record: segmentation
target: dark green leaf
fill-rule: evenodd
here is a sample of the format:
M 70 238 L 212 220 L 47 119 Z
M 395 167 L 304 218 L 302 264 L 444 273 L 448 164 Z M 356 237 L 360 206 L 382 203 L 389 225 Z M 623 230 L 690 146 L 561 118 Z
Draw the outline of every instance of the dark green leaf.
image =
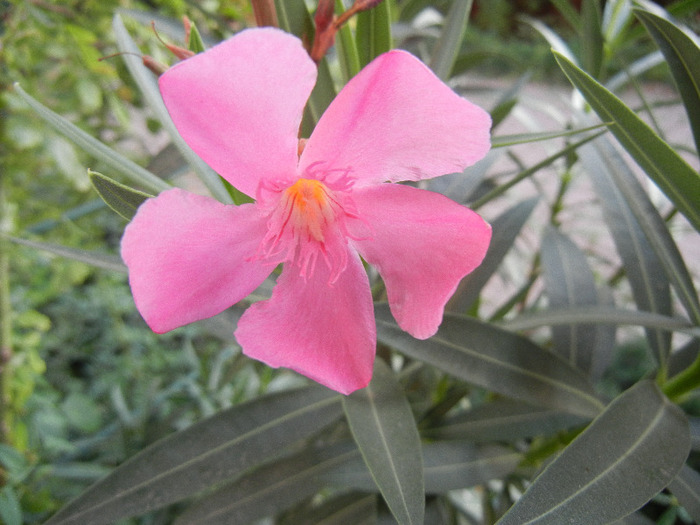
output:
M 672 332 L 676 331 L 696 337 L 700 336 L 700 329 L 685 319 L 636 310 L 629 310 L 599 305 L 595 306 L 564 308 L 527 313 L 500 323 L 498 325 L 513 331 L 531 330 L 543 326 L 555 326 L 568 324 L 597 323 L 595 324 L 642 326 Z
M 466 440 L 472 442 L 512 442 L 520 439 L 551 434 L 585 423 L 585 419 L 573 415 L 537 407 L 524 403 L 507 399 L 498 399 L 470 410 L 451 417 L 442 422 L 439 426 L 429 429 L 425 432 L 430 438 Z
M 175 521 L 175 525 L 225 525 L 235 523 L 252 523 L 265 517 L 274 515 L 311 496 L 322 489 L 324 485 L 323 475 L 352 457 L 357 457 L 357 449 L 348 447 L 344 450 L 333 448 L 319 451 L 307 449 L 300 453 L 265 465 L 232 483 L 225 484 L 190 507 Z
M 450 9 L 447 13 L 442 31 L 433 49 L 431 57 L 428 65 L 438 77 L 444 80 L 449 79 L 456 59 L 460 50 L 463 38 L 468 24 L 473 2 L 473 0 L 453 0 Z
M 100 196 L 111 209 L 129 221 L 133 217 L 139 207 L 144 201 L 153 196 L 143 192 L 139 191 L 117 182 L 102 174 L 88 169 L 91 182 Z
M 365 66 L 379 55 L 392 49 L 391 25 L 391 16 L 389 10 L 389 1 L 383 1 L 373 8 L 369 10 L 361 12 L 356 16 L 356 43 L 361 66 Z
M 400 524 L 422 524 L 424 517 L 424 481 L 420 438 L 410 406 L 393 372 L 381 359 L 376 359 L 372 380 L 367 387 L 343 398 L 343 405 L 354 438 L 366 464 L 390 509 Z
M 610 231 L 623 264 L 638 309 L 669 316 L 671 312 L 671 300 L 669 284 L 661 262 L 650 245 L 648 238 L 644 233 L 630 206 L 637 205 L 622 192 L 616 182 L 630 169 L 604 137 L 594 144 L 582 147 L 579 151 L 579 157 L 586 171 L 593 182 L 593 188 L 600 202 L 606 224 Z M 664 364 L 670 348 L 670 334 L 654 330 L 647 330 L 647 337 L 659 363 Z M 625 178 L 634 178 L 629 173 Z
M 700 152 L 700 50 L 692 34 L 680 28 L 670 21 L 638 8 L 633 11 L 637 17 L 644 25 L 665 57 L 684 104 L 693 132 L 697 151 Z
M 606 524 L 622 518 L 638 509 L 669 483 L 684 464 L 690 449 L 690 442 L 688 422 L 681 410 L 666 399 L 653 382 L 644 381 L 636 385 L 619 397 L 538 476 L 522 497 L 497 524 L 504 525 L 583 523 L 589 525 Z
M 492 238 L 486 256 L 478 268 L 462 280 L 449 303 L 449 310 L 456 312 L 467 312 L 478 298 L 482 289 L 499 267 L 505 256 L 514 244 L 515 240 L 534 209 L 538 201 L 538 196 L 519 203 L 503 213 L 491 222 L 492 230 Z
M 627 166 L 617 151 L 606 141 L 602 139 L 594 143 L 593 147 L 598 150 L 599 156 L 605 159 L 610 176 L 624 198 L 664 269 L 669 282 L 673 285 L 679 298 L 690 318 L 694 320 L 696 324 L 700 324 L 700 304 L 691 275 L 665 221 L 662 218 L 636 176 Z
M 581 46 L 582 58 L 581 62 L 584 70 L 588 72 L 592 77 L 596 78 L 599 76 L 603 60 L 603 41 L 600 2 L 600 0 L 583 0 L 581 7 Z
M 102 253 L 54 244 L 7 236 L 2 237 L 12 242 L 48 252 L 63 257 L 81 262 L 95 267 L 117 272 L 122 273 L 127 273 L 127 268 L 119 257 Z
M 360 71 L 360 61 L 354 36 L 349 25 L 345 24 L 340 29 L 336 37 L 336 48 L 345 83 L 346 83 Z M 344 5 L 342 0 L 335 0 L 336 10 L 336 14 L 339 15 L 344 12 Z
M 160 441 L 143 450 L 58 512 L 46 525 L 73 524 L 109 524 L 121 518 L 141 514 L 187 497 L 212 485 L 239 476 L 246 470 L 281 452 L 286 447 L 316 432 L 340 416 L 341 411 L 339 395 L 324 388 L 312 387 L 269 395 L 224 411 Z
M 195 24 L 192 22 L 190 30 L 189 44 L 188 46 L 190 51 L 197 53 L 205 52 L 206 47 L 198 30 Z
M 685 215 L 696 230 L 700 231 L 700 175 L 692 168 L 640 118 L 617 97 L 562 55 L 554 51 L 555 56 L 560 66 L 572 83 L 581 93 L 603 122 L 610 122 L 609 129 L 628 152 L 675 205 L 680 212 Z
M 695 521 L 696 523 L 700 523 L 700 474 L 685 464 L 674 480 L 669 484 L 668 488 L 678 499 L 680 503 Z
M 553 228 L 547 228 L 541 246 L 541 263 L 549 307 L 553 310 L 561 308 L 584 306 L 594 306 L 598 304 L 598 295 L 594 276 L 582 251 L 567 237 Z M 597 334 L 595 325 L 581 323 L 568 326 L 552 326 L 554 349 L 575 367 L 590 373 L 594 367 L 594 350 L 596 346 Z
M 61 116 L 47 108 L 29 95 L 18 84 L 14 84 L 14 90 L 36 113 L 40 117 L 54 129 L 63 135 L 96 159 L 104 163 L 116 172 L 136 183 L 156 192 L 162 191 L 171 187 L 170 185 L 153 174 L 110 148 L 85 132 Z
M 312 508 L 306 508 L 295 511 L 285 516 L 279 525 L 377 525 L 377 497 L 373 494 L 352 492 L 327 499 L 317 506 Z
M 447 314 L 436 335 L 425 341 L 417 340 L 400 329 L 393 320 L 387 304 L 380 304 L 375 308 L 378 338 L 382 342 L 416 359 L 431 365 L 453 376 L 495 392 L 536 405 L 558 409 L 569 413 L 591 418 L 598 414 L 604 406 L 597 398 L 591 385 L 582 374 L 558 356 L 538 346 L 528 339 L 472 318 Z
M 425 492 L 433 494 L 446 492 L 450 490 L 467 488 L 485 483 L 493 479 L 500 479 L 514 472 L 518 465 L 523 459 L 523 455 L 509 447 L 491 446 L 478 447 L 472 444 L 459 441 L 440 441 L 423 444 L 423 458 L 425 477 Z M 376 487 L 366 467 L 359 458 L 352 458 L 325 476 L 329 483 L 342 487 L 349 487 L 366 491 L 376 491 Z

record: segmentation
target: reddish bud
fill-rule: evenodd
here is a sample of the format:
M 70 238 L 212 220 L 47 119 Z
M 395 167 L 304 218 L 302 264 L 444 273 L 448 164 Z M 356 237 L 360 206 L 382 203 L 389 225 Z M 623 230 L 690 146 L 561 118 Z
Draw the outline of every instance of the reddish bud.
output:
M 189 18 L 185 15 L 183 17 L 183 25 L 185 33 L 185 38 L 184 40 L 186 45 L 189 46 L 191 31 L 191 22 Z
M 316 29 L 316 33 L 323 32 L 332 24 L 334 17 L 334 0 L 319 0 L 318 6 L 314 18 Z
M 167 71 L 168 67 L 161 63 L 156 61 L 154 58 L 147 55 L 142 55 L 142 63 L 151 71 L 155 74 L 159 76 Z

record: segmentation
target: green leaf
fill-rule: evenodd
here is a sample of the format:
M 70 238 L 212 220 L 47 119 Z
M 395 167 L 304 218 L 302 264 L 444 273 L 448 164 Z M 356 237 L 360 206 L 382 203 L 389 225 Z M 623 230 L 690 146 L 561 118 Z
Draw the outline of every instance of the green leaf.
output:
M 549 307 L 553 310 L 570 307 L 598 305 L 598 295 L 594 276 L 586 260 L 584 253 L 566 236 L 553 228 L 547 228 L 541 246 L 541 261 L 546 293 Z M 598 335 L 595 325 L 579 323 L 568 326 L 552 326 L 554 349 L 574 366 L 590 374 L 594 367 L 594 352 Z
M 690 515 L 696 523 L 700 523 L 700 474 L 685 464 L 674 480 L 669 484 L 668 488 L 679 501 L 679 502 Z
M 23 521 L 22 511 L 19 499 L 14 489 L 10 486 L 4 486 L 0 491 L 0 518 L 5 525 L 22 525 Z
M 102 174 L 91 170 L 87 170 L 94 188 L 100 196 L 110 208 L 123 217 L 128 220 L 132 218 L 141 204 L 153 196 L 143 192 L 139 191 L 117 182 Z
M 534 197 L 516 204 L 504 212 L 491 222 L 492 230 L 492 238 L 486 255 L 480 266 L 460 282 L 456 291 L 449 303 L 449 310 L 455 312 L 467 312 L 478 298 L 483 288 L 494 274 L 513 245 L 522 228 L 534 210 L 539 198 Z
M 432 51 L 432 55 L 428 64 L 433 71 L 440 79 L 445 80 L 449 79 L 455 62 L 460 50 L 464 35 L 468 24 L 473 2 L 473 0 L 453 0 L 452 4 L 445 18 L 445 23 L 438 39 Z
M 416 340 L 396 325 L 386 304 L 380 304 L 375 308 L 378 338 L 382 342 L 413 358 L 431 365 L 453 376 L 495 392 L 539 406 L 544 406 L 591 418 L 598 414 L 603 406 L 596 396 L 592 386 L 583 375 L 558 356 L 536 345 L 528 339 L 472 318 L 446 314 L 436 335 L 425 341 Z
M 373 8 L 369 10 L 358 13 L 356 17 L 356 43 L 361 66 L 365 66 L 379 55 L 392 49 L 391 26 L 391 15 L 388 1 L 383 1 Z
M 522 134 L 506 135 L 491 137 L 492 148 L 508 147 L 521 144 L 527 144 L 540 141 L 550 140 L 558 138 L 573 136 L 591 131 L 599 130 L 600 128 L 605 126 L 605 124 L 600 124 L 587 127 L 557 132 L 526 133 Z
M 122 518 L 141 514 L 187 497 L 212 485 L 239 476 L 248 469 L 279 453 L 292 444 L 313 434 L 340 416 L 340 400 L 336 393 L 319 386 L 291 391 L 278 392 L 226 410 L 157 442 L 130 459 L 58 512 L 46 525 L 89 523 L 93 525 L 108 524 Z
M 594 323 L 600 324 L 640 326 L 672 332 L 676 331 L 696 337 L 700 336 L 700 328 L 681 318 L 667 316 L 644 311 L 623 309 L 596 305 L 596 306 L 561 308 L 554 310 L 545 310 L 533 313 L 522 314 L 515 318 L 503 322 L 498 325 L 513 331 L 532 330 L 542 326 L 553 326 L 569 324 Z
M 235 523 L 253 523 L 265 517 L 274 515 L 313 495 L 324 487 L 323 475 L 353 457 L 358 457 L 355 447 L 343 450 L 332 448 L 320 451 L 308 448 L 300 453 L 265 465 L 232 483 L 225 484 L 192 505 L 175 521 L 175 525 L 225 525 Z
M 336 40 L 336 49 L 343 74 L 345 84 L 361 70 L 360 62 L 354 35 L 349 25 L 345 23 L 337 33 Z M 335 0 L 336 14 L 339 15 L 345 11 L 344 5 L 342 0 Z
M 141 52 L 126 29 L 119 14 L 114 15 L 112 26 L 119 50 L 124 53 L 122 57 L 134 81 L 139 88 L 148 106 L 158 120 L 162 125 L 179 151 L 201 180 L 207 187 L 215 198 L 224 203 L 231 204 L 232 200 L 219 175 L 202 160 L 187 144 L 177 130 L 165 106 L 160 93 L 155 75 L 144 66 L 140 58 Z
M 95 267 L 117 272 L 122 273 L 127 273 L 127 269 L 119 257 L 111 255 L 80 249 L 54 244 L 8 236 L 2 237 L 14 243 L 49 252 L 59 256 L 78 261 Z
M 437 426 L 423 432 L 432 438 L 455 440 L 464 440 L 477 443 L 500 442 L 506 443 L 542 435 L 550 435 L 586 422 L 581 417 L 545 408 L 540 408 L 521 402 L 508 399 L 498 399 L 485 403 L 475 408 L 447 418 Z
M 425 478 L 425 492 L 431 494 L 444 493 L 451 490 L 462 489 L 482 484 L 494 479 L 501 479 L 513 473 L 523 459 L 523 455 L 509 447 L 493 446 L 478 446 L 462 441 L 439 441 L 423 444 L 423 459 Z M 338 487 L 348 487 L 365 491 L 377 491 L 376 486 L 365 465 L 360 458 L 352 458 L 324 476 L 329 483 Z
M 343 398 L 343 407 L 353 435 L 365 462 L 392 513 L 400 524 L 423 524 L 425 508 L 423 468 L 420 438 L 410 406 L 393 372 L 381 359 L 376 359 L 372 380 L 368 386 Z
M 156 193 L 172 187 L 170 185 L 147 170 L 113 150 L 88 134 L 61 116 L 46 107 L 29 95 L 16 82 L 14 90 L 36 113 L 40 117 L 55 130 L 73 142 L 91 156 L 107 165 L 114 171 Z
M 195 24 L 191 22 L 189 42 L 188 46 L 189 50 L 195 53 L 200 53 L 205 51 L 206 47 L 203 41 L 200 33 Z
M 377 500 L 376 495 L 353 492 L 325 499 L 321 504 L 310 509 L 305 508 L 296 511 L 290 516 L 286 515 L 282 525 L 377 525 Z
M 581 62 L 584 70 L 588 71 L 591 76 L 598 77 L 601 71 L 603 60 L 603 41 L 601 15 L 600 0 L 583 0 L 581 7 L 581 30 L 582 58 Z
M 661 217 L 634 173 L 630 170 L 616 149 L 608 141 L 600 140 L 594 143 L 591 149 L 596 149 L 600 161 L 605 163 L 609 175 L 632 212 L 650 245 L 663 267 L 669 282 L 673 285 L 680 300 L 690 317 L 696 324 L 700 324 L 700 304 L 691 275 L 665 221 Z M 589 148 L 584 148 L 584 153 Z
M 700 152 L 700 48 L 692 35 L 671 22 L 661 17 L 640 9 L 635 9 L 634 13 L 644 25 L 665 57 L 684 104 L 692 128 L 697 151 Z
M 696 230 L 700 231 L 700 174 L 694 170 L 640 118 L 617 97 L 562 55 L 554 51 L 556 60 L 573 85 L 579 90 L 603 122 L 611 122 L 609 129 L 628 152 L 667 196 L 680 212 L 685 215 Z
M 642 381 L 614 400 L 534 481 L 521 498 L 497 524 L 504 525 L 583 523 L 589 525 L 606 524 L 622 518 L 638 509 L 669 483 L 684 464 L 690 449 L 690 440 L 688 422 L 681 410 L 666 399 L 652 382 Z

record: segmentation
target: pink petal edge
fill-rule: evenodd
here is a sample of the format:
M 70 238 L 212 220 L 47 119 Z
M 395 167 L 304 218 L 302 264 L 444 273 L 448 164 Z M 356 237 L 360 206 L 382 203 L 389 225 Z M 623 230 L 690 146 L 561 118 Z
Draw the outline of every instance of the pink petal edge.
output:
M 260 180 L 292 176 L 296 171 L 298 156 L 297 134 L 306 101 L 315 84 L 316 68 L 298 38 L 277 29 L 262 28 L 244 30 L 231 38 L 170 68 L 159 79 L 160 90 L 167 108 L 179 132 L 192 149 L 208 164 L 239 190 L 254 198 Z
M 259 286 L 274 268 L 261 263 L 248 261 L 255 253 L 266 227 L 264 219 L 254 205 L 228 206 L 210 198 L 190 193 L 180 189 L 170 189 L 145 202 L 126 228 L 122 239 L 121 254 L 129 270 L 129 280 L 137 308 L 153 331 L 163 333 L 186 324 L 216 315 L 247 296 Z
M 365 260 L 377 268 L 385 283 L 391 311 L 401 328 L 417 338 L 425 339 L 435 334 L 442 320 L 445 305 L 454 292 L 461 279 L 480 265 L 487 251 L 491 236 L 491 227 L 478 214 L 440 194 L 396 184 L 383 184 L 357 190 L 353 196 L 361 217 L 366 220 L 375 233 L 370 239 L 351 241 Z
M 317 162 L 329 169 L 350 169 L 359 186 L 387 181 L 419 180 L 460 171 L 484 157 L 490 147 L 490 133 L 491 119 L 487 112 L 456 94 L 416 58 L 407 52 L 396 50 L 381 55 L 367 66 L 345 86 L 323 115 L 307 143 L 300 160 L 300 174 Z
M 235 335 L 245 354 L 270 366 L 290 368 L 340 393 L 348 394 L 367 385 L 371 379 L 376 345 L 376 328 L 368 277 L 359 258 L 355 252 L 348 254 L 348 264 L 333 285 L 329 284 L 330 272 L 323 261 L 318 261 L 313 276 L 306 281 L 300 277 L 298 267 L 285 265 L 272 294 L 271 299 L 253 304 L 240 319 Z

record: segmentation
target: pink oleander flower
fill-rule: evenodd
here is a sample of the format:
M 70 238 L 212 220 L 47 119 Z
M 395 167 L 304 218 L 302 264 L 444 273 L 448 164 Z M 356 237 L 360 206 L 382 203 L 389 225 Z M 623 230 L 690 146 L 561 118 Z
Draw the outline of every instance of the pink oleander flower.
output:
M 376 329 L 369 280 L 360 257 L 377 268 L 385 283 L 389 306 L 400 327 L 418 339 L 428 338 L 438 330 L 446 303 L 461 279 L 481 263 L 490 241 L 490 226 L 475 213 L 439 194 L 392 182 L 415 181 L 460 171 L 483 157 L 489 149 L 490 118 L 486 112 L 454 93 L 413 55 L 394 50 L 378 57 L 351 80 L 334 100 L 301 151 L 298 132 L 305 103 L 316 81 L 316 68 L 297 38 L 273 28 L 246 30 L 207 51 L 175 65 L 160 77 L 160 91 L 177 129 L 197 154 L 240 191 L 256 199 L 255 203 L 233 206 L 179 189 L 170 189 L 143 203 L 122 238 L 122 256 L 129 269 L 130 286 L 138 309 L 153 331 L 160 333 L 215 315 L 248 296 L 282 263 L 282 270 L 270 299 L 252 304 L 239 320 L 235 336 L 245 354 L 274 367 L 288 367 L 346 395 L 367 385 L 371 377 L 376 344 Z

